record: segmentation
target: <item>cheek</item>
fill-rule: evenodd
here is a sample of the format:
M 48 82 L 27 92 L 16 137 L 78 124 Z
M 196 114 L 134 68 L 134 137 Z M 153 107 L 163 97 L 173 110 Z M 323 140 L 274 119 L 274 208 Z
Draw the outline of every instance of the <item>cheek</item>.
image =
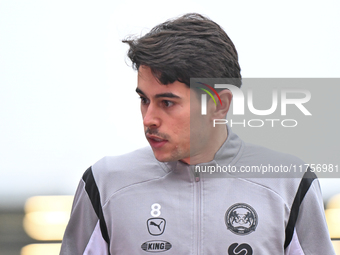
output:
M 173 136 L 173 138 L 177 137 L 176 138 L 179 143 L 187 143 L 189 138 L 190 138 L 190 118 L 186 117 L 182 118 L 175 119 L 173 123 L 169 122 L 169 132 L 171 132 Z

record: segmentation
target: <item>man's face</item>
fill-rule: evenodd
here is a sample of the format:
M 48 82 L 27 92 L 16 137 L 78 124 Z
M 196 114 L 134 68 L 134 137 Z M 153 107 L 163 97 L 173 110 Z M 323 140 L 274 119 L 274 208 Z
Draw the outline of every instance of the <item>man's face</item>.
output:
M 159 83 L 152 73 L 150 68 L 146 66 L 140 66 L 138 73 L 138 85 L 136 91 L 141 98 L 141 110 L 146 137 L 150 144 L 157 160 L 164 162 L 182 160 L 187 163 L 190 156 L 190 89 L 183 83 L 176 81 L 172 84 L 164 85 Z

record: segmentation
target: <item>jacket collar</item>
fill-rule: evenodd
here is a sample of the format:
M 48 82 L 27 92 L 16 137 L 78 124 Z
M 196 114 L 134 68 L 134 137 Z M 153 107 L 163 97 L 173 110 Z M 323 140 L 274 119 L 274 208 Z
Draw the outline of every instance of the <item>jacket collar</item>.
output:
M 167 168 L 171 171 L 172 170 L 183 172 L 183 170 L 187 170 L 191 169 L 193 172 L 196 167 L 213 166 L 223 166 L 234 165 L 238 160 L 242 154 L 244 147 L 244 143 L 236 134 L 232 132 L 231 128 L 227 124 L 227 128 L 228 134 L 227 139 L 216 153 L 214 158 L 212 161 L 195 165 L 190 166 L 180 161 L 168 162 L 164 163 Z M 201 173 L 204 175 L 210 173 Z

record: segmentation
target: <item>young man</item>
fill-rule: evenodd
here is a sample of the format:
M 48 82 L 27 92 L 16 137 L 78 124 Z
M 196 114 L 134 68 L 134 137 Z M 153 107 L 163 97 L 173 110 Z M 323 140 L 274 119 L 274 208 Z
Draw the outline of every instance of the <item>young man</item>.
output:
M 213 128 L 212 119 L 224 119 L 228 111 L 233 96 L 229 90 L 218 91 L 220 104 L 215 104 L 212 99 L 207 102 L 207 115 L 201 116 L 200 93 L 190 86 L 190 78 L 230 78 L 234 85 L 240 87 L 241 78 L 236 49 L 226 33 L 214 22 L 198 14 L 188 14 L 176 19 L 160 24 L 143 37 L 124 41 L 130 45 L 129 56 L 138 72 L 138 83 L 136 91 L 141 98 L 141 109 L 145 133 L 150 146 L 122 156 L 102 158 L 85 172 L 76 193 L 70 221 L 63 240 L 61 254 L 66 255 L 87 254 L 146 254 L 150 252 L 161 252 L 178 255 L 199 254 L 290 255 L 335 254 L 327 230 L 318 181 L 314 175 L 309 172 L 293 178 L 250 178 L 244 175 L 226 173 L 220 178 L 207 178 L 208 173 L 196 171 L 205 167 L 232 166 L 237 167 L 264 164 L 278 165 L 287 164 L 304 164 L 300 160 L 292 156 L 275 152 L 261 147 L 245 144 L 228 126 L 218 125 Z

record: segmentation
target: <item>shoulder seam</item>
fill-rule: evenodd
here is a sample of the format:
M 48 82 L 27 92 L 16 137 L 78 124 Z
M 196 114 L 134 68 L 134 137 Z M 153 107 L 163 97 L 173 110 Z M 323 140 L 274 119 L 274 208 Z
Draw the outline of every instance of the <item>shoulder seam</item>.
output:
M 290 210 L 290 208 L 288 204 L 279 193 L 268 187 L 262 184 L 258 183 L 255 182 L 248 179 L 242 178 L 238 178 L 238 179 L 254 184 L 252 185 L 256 185 L 268 190 L 279 197 L 280 197 L 280 198 L 284 203 L 288 210 Z
M 149 179 L 139 182 L 130 184 L 121 188 L 117 190 L 107 198 L 108 199 L 104 202 L 103 207 L 105 207 L 107 203 L 111 200 L 112 197 L 123 190 L 131 187 L 134 186 L 142 184 L 153 181 L 158 180 L 164 178 L 172 172 L 171 170 L 170 172 L 169 172 L 164 175 L 163 176 L 151 179 Z

